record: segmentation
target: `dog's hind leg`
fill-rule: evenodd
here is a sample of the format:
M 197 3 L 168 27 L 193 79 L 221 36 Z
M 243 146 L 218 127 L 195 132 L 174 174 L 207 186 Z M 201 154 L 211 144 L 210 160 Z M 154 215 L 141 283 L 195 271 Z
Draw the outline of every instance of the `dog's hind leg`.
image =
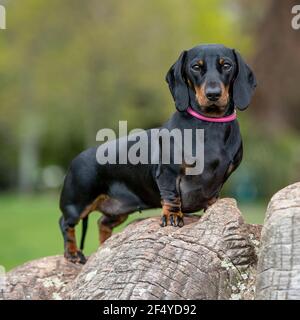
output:
M 64 215 L 60 218 L 59 223 L 61 231 L 63 235 L 64 241 L 64 255 L 66 259 L 74 263 L 79 263 L 84 264 L 86 261 L 86 259 L 81 251 L 78 249 L 76 241 L 75 231 L 75 227 L 78 223 L 80 219 L 80 214 L 81 213 L 77 214 L 76 206 L 72 205 L 64 207 Z
M 122 223 L 127 219 L 128 215 L 129 214 L 122 214 L 117 216 L 113 216 L 103 215 L 98 221 L 99 241 L 100 245 L 104 243 L 112 234 L 113 229 Z

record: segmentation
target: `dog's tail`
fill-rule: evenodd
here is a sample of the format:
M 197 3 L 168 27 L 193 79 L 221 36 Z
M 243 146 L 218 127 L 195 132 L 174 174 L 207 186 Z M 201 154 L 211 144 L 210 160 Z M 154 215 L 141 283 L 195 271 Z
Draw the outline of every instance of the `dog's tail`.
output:
M 84 244 L 87 230 L 88 226 L 88 215 L 82 219 L 82 230 L 81 239 L 80 246 L 80 250 L 83 250 L 84 248 Z

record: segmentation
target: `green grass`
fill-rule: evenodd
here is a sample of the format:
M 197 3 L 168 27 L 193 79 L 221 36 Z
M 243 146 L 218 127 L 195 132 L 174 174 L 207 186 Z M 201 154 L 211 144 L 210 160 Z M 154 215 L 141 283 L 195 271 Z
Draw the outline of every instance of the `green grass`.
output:
M 35 195 L 29 196 L 10 194 L 0 195 L 0 265 L 2 265 L 8 270 L 27 261 L 45 256 L 59 254 L 63 253 L 63 246 L 62 237 L 58 225 L 58 220 L 60 216 L 60 212 L 58 206 L 58 195 Z M 89 229 L 87 235 L 85 249 L 86 256 L 97 249 L 98 241 L 97 220 L 101 215 L 95 211 L 90 217 L 89 222 Z M 239 206 L 247 222 L 252 223 L 262 223 L 266 206 L 262 204 L 240 205 Z M 125 227 L 130 222 L 138 218 L 160 214 L 160 210 L 145 210 L 143 214 L 137 213 L 130 215 L 127 221 L 115 230 L 116 233 Z M 81 227 L 79 227 L 77 233 L 78 241 L 81 234 Z

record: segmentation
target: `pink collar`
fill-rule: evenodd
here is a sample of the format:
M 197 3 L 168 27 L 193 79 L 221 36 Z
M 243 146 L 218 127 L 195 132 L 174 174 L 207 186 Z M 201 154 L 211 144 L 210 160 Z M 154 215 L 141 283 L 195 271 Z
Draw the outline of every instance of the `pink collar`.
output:
M 236 119 L 237 118 L 236 111 L 235 112 L 228 116 L 218 118 L 208 117 L 202 115 L 197 112 L 190 107 L 188 107 L 186 111 L 191 115 L 196 118 L 204 121 L 211 122 L 221 123 L 230 122 Z

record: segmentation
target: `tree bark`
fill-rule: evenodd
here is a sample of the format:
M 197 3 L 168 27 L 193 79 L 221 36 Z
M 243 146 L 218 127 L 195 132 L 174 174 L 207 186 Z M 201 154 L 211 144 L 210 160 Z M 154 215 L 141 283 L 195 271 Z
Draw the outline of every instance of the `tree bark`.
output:
M 135 222 L 126 227 L 123 232 L 116 234 L 106 241 L 104 245 L 88 259 L 87 264 L 83 267 L 67 262 L 60 256 L 50 257 L 30 262 L 9 272 L 7 276 L 7 285 L 5 291 L 0 298 L 5 299 L 146 299 L 253 299 L 257 256 L 261 226 L 246 224 L 233 199 L 224 199 L 216 202 L 202 217 L 197 216 L 185 217 L 185 227 L 177 228 L 169 226 L 162 229 L 159 225 L 159 217 L 150 218 Z
M 270 300 L 285 299 L 300 299 L 300 183 L 296 183 L 283 189 L 274 195 L 269 203 L 262 233 L 260 255 L 257 273 L 256 292 L 256 299 L 266 299 Z
M 53 256 L 31 261 L 8 272 L 5 280 L 6 284 L 3 291 L 0 290 L 0 299 L 11 300 L 59 300 L 64 298 L 66 285 L 75 278 L 82 268 L 82 265 L 76 265 L 67 261 L 61 256 Z
M 252 299 L 254 295 L 254 275 L 257 258 L 256 253 L 260 231 L 260 226 L 246 225 L 233 199 L 222 199 L 215 204 L 201 217 L 185 218 L 186 225 L 182 228 L 166 227 L 162 229 L 159 225 L 159 218 L 151 218 L 130 225 L 122 232 L 109 239 L 99 251 L 91 256 L 79 275 L 68 287 L 66 291 L 70 292 L 69 299 L 199 299 Z

